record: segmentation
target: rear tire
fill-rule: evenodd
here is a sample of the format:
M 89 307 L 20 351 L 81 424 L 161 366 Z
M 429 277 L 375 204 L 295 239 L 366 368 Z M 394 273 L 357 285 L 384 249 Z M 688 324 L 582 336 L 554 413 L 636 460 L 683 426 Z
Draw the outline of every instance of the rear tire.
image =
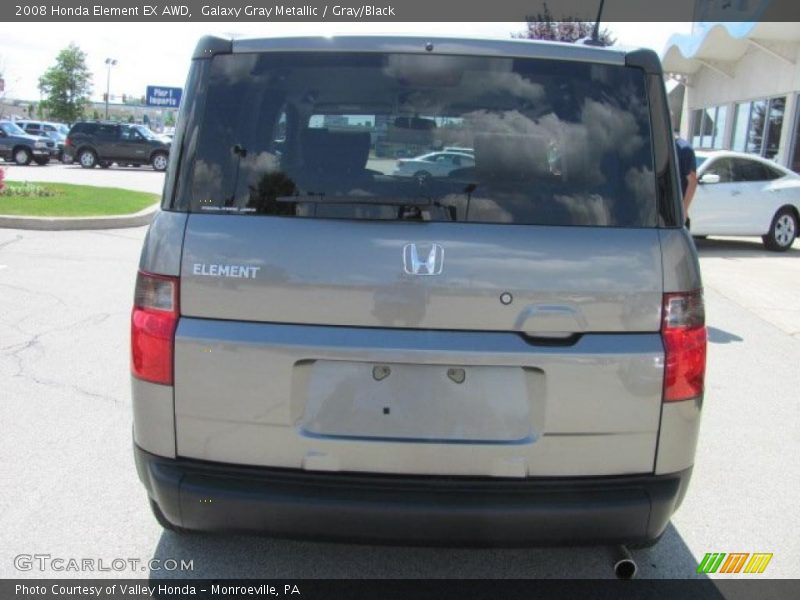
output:
M 159 171 L 165 171 L 167 167 L 168 163 L 168 159 L 167 155 L 161 152 L 157 152 L 159 153 L 154 154 L 151 160 L 151 163 L 154 170 Z
M 413 177 L 417 181 L 418 185 L 422 186 L 427 185 L 430 180 L 431 180 L 432 176 L 430 172 L 423 170 L 421 170 L 414 173 Z
M 153 499 L 149 498 L 149 502 L 152 513 L 159 524 L 164 529 L 179 534 L 186 533 L 187 530 L 177 526 L 168 521 L 158 505 Z
M 762 237 L 763 243 L 768 250 L 778 252 L 783 252 L 788 250 L 792 245 L 797 236 L 798 226 L 797 218 L 793 210 L 788 207 L 784 207 L 777 212 L 772 221 L 769 232 Z
M 107 161 L 101 161 L 97 164 L 99 164 L 100 168 L 104 169 L 108 169 L 111 165 L 111 163 Z
M 19 166 L 25 166 L 29 165 L 32 159 L 32 155 L 31 151 L 24 147 L 21 147 L 14 150 L 13 157 L 14 162 Z
M 44 166 L 48 164 L 50 162 L 50 158 L 48 157 L 44 157 L 40 158 L 34 158 L 34 162 L 38 165 L 40 166 Z
M 82 168 L 90 169 L 96 167 L 98 162 L 97 157 L 93 150 L 85 149 L 80 151 L 77 158 L 79 163 Z

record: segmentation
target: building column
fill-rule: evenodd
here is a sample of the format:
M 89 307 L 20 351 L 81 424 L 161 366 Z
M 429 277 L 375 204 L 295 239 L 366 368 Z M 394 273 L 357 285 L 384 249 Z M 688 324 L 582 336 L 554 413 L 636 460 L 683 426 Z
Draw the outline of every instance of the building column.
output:
M 737 103 L 735 102 L 730 102 L 720 105 L 727 107 L 727 116 L 725 126 L 725 130 L 723 133 L 723 142 L 722 149 L 729 150 L 732 148 L 734 128 L 735 114 Z
M 692 126 L 691 119 L 691 112 L 690 105 L 693 98 L 692 75 L 687 75 L 684 85 L 684 95 L 682 107 L 680 136 L 691 143 L 691 132 L 690 127 Z

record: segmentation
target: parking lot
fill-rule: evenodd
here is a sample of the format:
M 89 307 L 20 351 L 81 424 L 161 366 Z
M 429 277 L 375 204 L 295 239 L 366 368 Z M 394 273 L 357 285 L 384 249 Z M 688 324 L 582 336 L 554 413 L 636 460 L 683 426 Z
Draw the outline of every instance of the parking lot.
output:
M 261 537 L 164 534 L 151 515 L 133 465 L 128 361 L 128 320 L 137 261 L 145 228 L 120 230 L 44 232 L 0 229 L 0 420 L 3 424 L 0 508 L 0 577 L 83 576 L 87 573 L 19 571 L 13 558 L 19 554 L 46 554 L 62 558 L 192 560 L 192 572 L 154 571 L 152 576 L 233 577 L 612 577 L 608 554 L 604 548 L 508 549 L 472 549 L 377 547 L 279 540 Z M 634 552 L 643 577 L 694 578 L 697 563 L 706 552 L 772 552 L 774 556 L 766 574 L 772 577 L 800 577 L 800 542 L 795 534 L 800 460 L 800 241 L 786 254 L 764 252 L 759 239 L 709 240 L 698 244 L 705 285 L 710 342 L 705 406 L 696 466 L 690 492 L 659 546 Z M 9 167 L 8 179 L 71 182 L 160 192 L 164 176 L 147 168 L 86 171 L 76 166 L 53 165 L 46 167 Z M 101 572 L 87 575 L 149 577 L 149 568 Z
M 10 181 L 56 182 L 80 185 L 91 185 L 105 187 L 118 187 L 132 190 L 155 193 L 161 193 L 165 176 L 163 172 L 157 172 L 148 166 L 138 167 L 120 167 L 115 165 L 107 169 L 96 168 L 92 169 L 85 169 L 76 164 L 62 164 L 54 161 L 45 166 L 31 165 L 27 166 L 17 166 L 11 163 L 0 162 L 0 166 L 6 170 L 6 178 Z

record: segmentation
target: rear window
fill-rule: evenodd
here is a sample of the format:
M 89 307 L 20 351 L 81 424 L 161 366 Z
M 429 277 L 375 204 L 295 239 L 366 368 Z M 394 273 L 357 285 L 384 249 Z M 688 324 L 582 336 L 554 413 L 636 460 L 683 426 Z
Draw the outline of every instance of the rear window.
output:
M 83 123 L 77 123 L 72 127 L 71 132 L 72 134 L 83 133 L 89 134 L 93 133 L 96 128 L 95 124 Z
M 189 190 L 191 212 L 296 217 L 635 227 L 655 227 L 658 214 L 645 74 L 639 69 L 590 63 L 507 58 L 393 54 L 276 53 L 224 55 L 213 57 L 204 114 L 198 130 Z

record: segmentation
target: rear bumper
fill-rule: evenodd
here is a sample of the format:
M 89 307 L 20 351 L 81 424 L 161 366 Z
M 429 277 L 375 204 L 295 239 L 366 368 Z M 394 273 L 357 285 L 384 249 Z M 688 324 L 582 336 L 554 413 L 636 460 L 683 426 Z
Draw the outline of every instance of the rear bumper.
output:
M 346 541 L 449 545 L 544 545 L 642 543 L 654 540 L 662 533 L 680 503 L 690 479 L 691 469 L 670 475 L 578 478 L 505 479 L 450 477 L 417 477 L 348 473 L 328 473 L 240 466 L 155 456 L 135 447 L 137 471 L 149 494 L 172 524 L 192 530 L 255 532 L 283 536 Z

